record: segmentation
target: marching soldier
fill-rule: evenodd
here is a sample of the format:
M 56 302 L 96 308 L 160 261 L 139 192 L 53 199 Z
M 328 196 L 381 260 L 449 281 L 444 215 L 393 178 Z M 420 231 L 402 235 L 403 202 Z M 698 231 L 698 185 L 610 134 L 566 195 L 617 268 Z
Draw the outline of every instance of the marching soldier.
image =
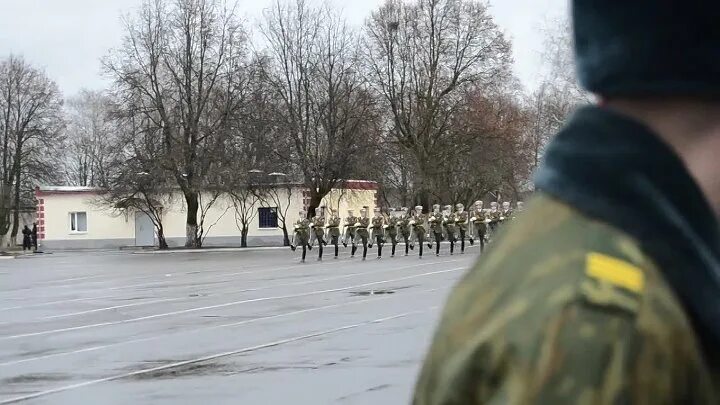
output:
M 450 254 L 453 255 L 454 253 L 454 248 L 457 238 L 457 220 L 453 211 L 452 205 L 446 205 L 444 208 L 444 223 L 443 223 L 446 235 L 450 243 Z
M 412 227 L 415 238 L 419 246 L 419 258 L 422 258 L 423 254 L 423 245 L 427 237 L 427 232 L 425 223 L 426 221 L 426 216 L 422 212 L 424 206 L 416 206 L 415 211 L 409 223 Z
M 513 215 L 513 211 L 511 207 L 511 203 L 506 201 L 507 202 L 503 202 L 502 206 L 502 210 L 500 214 L 500 221 L 502 222 L 509 221 L 512 219 Z
M 405 256 L 408 256 L 409 252 L 409 249 L 414 249 L 411 241 L 413 228 L 410 224 L 412 218 L 407 207 L 402 207 L 400 214 L 397 220 L 397 227 L 399 234 L 403 239 L 405 244 Z
M 325 235 L 325 217 L 324 215 L 325 207 L 320 207 L 317 211 L 317 215 L 311 220 L 312 233 L 310 245 L 312 246 L 314 244 L 314 240 L 318 241 L 319 250 L 318 261 L 322 261 L 323 251 L 323 246 L 327 244 L 327 243 L 324 237 Z
M 363 248 L 363 255 L 362 259 L 366 260 L 367 253 L 370 236 L 368 229 L 370 225 L 371 221 L 368 215 L 368 211 L 366 207 L 365 207 L 360 210 L 360 217 L 355 219 L 358 221 L 355 224 L 355 237 L 353 241 L 352 252 L 351 257 L 353 257 L 357 249 L 357 240 L 359 239 L 362 244 Z
M 436 256 L 439 256 L 440 246 L 441 242 L 443 238 L 443 230 L 444 216 L 440 209 L 440 205 L 436 203 L 433 207 L 433 212 L 429 218 L 428 222 L 430 226 L 431 231 L 434 237 L 434 241 L 436 245 Z M 432 250 L 432 239 L 428 241 L 428 247 Z
M 386 225 L 384 225 L 385 230 L 386 234 L 386 241 L 389 239 L 391 243 L 391 257 L 395 256 L 397 242 L 398 230 L 397 224 L 399 219 L 395 208 L 389 208 L 389 214 Z
M 488 225 L 488 231 L 489 236 L 488 239 L 491 240 L 495 235 L 498 225 L 500 221 L 500 211 L 498 208 L 499 203 L 495 202 L 491 202 L 489 210 L 486 215 L 487 215 L 486 219 L 489 220 Z
M 374 208 L 374 215 L 371 222 L 372 226 L 371 225 L 372 231 L 371 238 L 369 242 L 369 248 L 372 248 L 374 242 L 378 247 L 378 259 L 382 258 L 382 248 L 385 241 L 385 219 L 379 207 Z
M 524 203 L 520 201 L 519 200 L 516 204 L 516 212 L 519 213 L 523 212 L 524 208 Z
M 344 234 L 342 242 L 343 245 L 346 249 L 348 243 L 354 243 L 355 233 L 355 224 L 357 221 L 357 217 L 354 216 L 354 210 L 348 210 L 348 215 L 345 219 L 344 230 Z
M 330 239 L 330 243 L 334 246 L 334 259 L 338 259 L 339 248 L 338 243 L 339 245 L 340 231 L 341 219 L 335 212 L 331 210 L 330 217 L 328 221 L 327 226 L 328 239 Z
M 468 221 L 469 217 L 468 212 L 465 211 L 463 204 L 459 203 L 456 206 L 456 211 L 454 215 L 457 229 L 459 233 L 461 245 L 461 254 L 463 254 L 465 249 L 465 241 L 469 226 Z M 472 241 L 472 236 L 470 236 L 470 237 Z
M 307 249 L 313 249 L 309 243 L 310 233 L 310 221 L 307 217 L 307 213 L 304 211 L 299 211 L 299 218 L 294 225 L 294 231 L 293 240 L 290 247 L 292 251 L 296 250 L 298 246 L 302 246 L 302 255 L 301 262 L 304 263 L 306 258 Z
M 481 253 L 484 249 L 486 239 L 487 227 L 487 218 L 486 211 L 483 207 L 483 201 L 478 200 L 474 203 L 474 207 L 470 221 L 472 225 L 472 233 L 470 239 L 471 245 L 474 245 L 474 239 L 477 238 L 480 243 L 480 247 Z

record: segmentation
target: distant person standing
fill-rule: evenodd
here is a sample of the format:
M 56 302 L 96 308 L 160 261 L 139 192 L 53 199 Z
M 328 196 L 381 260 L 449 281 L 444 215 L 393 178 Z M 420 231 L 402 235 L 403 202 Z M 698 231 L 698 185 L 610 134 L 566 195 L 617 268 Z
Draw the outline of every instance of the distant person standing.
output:
M 31 231 L 31 237 L 32 247 L 34 251 L 38 251 L 38 234 L 37 223 L 33 223 L 33 227 Z
M 31 229 L 26 225 L 25 225 L 22 231 L 23 236 L 23 240 L 22 244 L 23 248 L 23 251 L 30 250 L 32 245 L 32 241 L 31 237 L 32 233 Z

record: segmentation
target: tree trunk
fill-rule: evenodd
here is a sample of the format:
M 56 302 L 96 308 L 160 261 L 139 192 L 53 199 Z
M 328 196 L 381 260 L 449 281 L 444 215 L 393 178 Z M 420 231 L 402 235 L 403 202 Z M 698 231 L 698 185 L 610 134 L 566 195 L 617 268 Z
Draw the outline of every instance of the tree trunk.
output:
M 243 225 L 243 229 L 241 231 L 241 246 L 242 248 L 246 248 L 247 246 L 247 238 L 249 230 L 248 226 L 247 225 Z
M 15 186 L 13 200 L 13 208 L 14 206 L 13 215 L 13 225 L 11 235 L 13 241 L 16 240 L 18 234 L 19 228 L 20 193 L 20 189 L 21 171 L 19 167 L 17 167 L 15 175 Z
M 311 189 L 311 196 L 309 205 L 308 210 L 308 218 L 313 218 L 316 214 L 316 210 L 320 205 L 322 201 L 322 200 L 327 193 L 326 193 L 322 195 L 314 190 Z
M 159 227 L 157 231 L 158 231 L 158 239 L 159 249 L 162 250 L 167 250 L 169 247 L 166 240 L 163 227 Z
M 290 246 L 290 241 L 288 231 L 286 225 L 283 223 L 281 228 L 283 232 L 283 246 L 288 247 L 286 246 Z
M 186 228 L 186 240 L 185 247 L 190 248 L 201 248 L 201 241 L 197 233 L 198 230 L 197 215 L 199 207 L 198 197 L 198 193 L 193 191 L 184 191 L 184 195 L 187 207 Z

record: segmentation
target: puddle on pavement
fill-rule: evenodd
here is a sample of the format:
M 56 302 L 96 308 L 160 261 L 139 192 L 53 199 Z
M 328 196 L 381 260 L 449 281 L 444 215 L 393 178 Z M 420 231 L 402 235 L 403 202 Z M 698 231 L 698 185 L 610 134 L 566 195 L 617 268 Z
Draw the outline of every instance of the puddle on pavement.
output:
M 384 295 L 393 294 L 397 291 L 391 290 L 366 290 L 364 291 L 358 291 L 350 292 L 350 295 L 355 296 L 365 296 L 380 295 Z
M 0 380 L 0 385 L 7 384 L 26 384 L 30 383 L 43 382 L 62 381 L 67 380 L 71 378 L 69 375 L 60 373 L 36 373 L 32 374 L 25 374 L 21 375 Z
M 233 370 L 231 367 L 225 364 L 215 363 L 194 363 L 181 366 L 133 375 L 128 377 L 128 379 L 137 380 L 148 380 L 167 379 L 213 375 L 222 374 L 231 374 Z M 146 367 L 141 367 L 136 371 L 140 371 Z

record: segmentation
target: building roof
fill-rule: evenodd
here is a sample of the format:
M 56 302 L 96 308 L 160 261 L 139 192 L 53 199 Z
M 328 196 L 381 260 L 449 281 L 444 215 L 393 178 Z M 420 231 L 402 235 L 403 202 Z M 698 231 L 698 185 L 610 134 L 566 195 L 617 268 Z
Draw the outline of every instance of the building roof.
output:
M 72 186 L 45 186 L 36 187 L 36 195 L 51 194 L 56 194 L 79 193 L 96 193 L 102 190 L 96 187 Z

